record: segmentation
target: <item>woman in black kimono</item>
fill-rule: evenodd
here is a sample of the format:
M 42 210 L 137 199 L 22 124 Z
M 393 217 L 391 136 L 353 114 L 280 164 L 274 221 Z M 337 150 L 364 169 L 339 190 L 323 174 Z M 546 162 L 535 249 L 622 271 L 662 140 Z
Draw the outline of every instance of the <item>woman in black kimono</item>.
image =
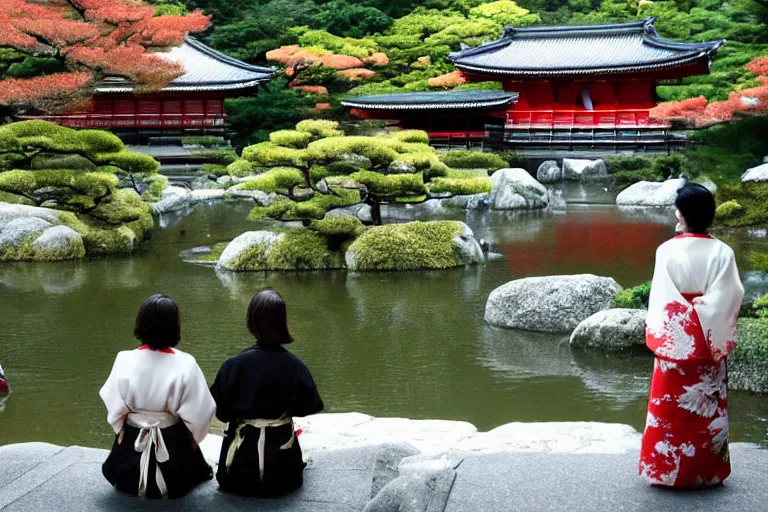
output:
M 227 424 L 216 478 L 223 490 L 241 495 L 268 497 L 282 496 L 302 486 L 304 464 L 300 446 L 294 430 L 293 417 L 319 413 L 324 407 L 310 372 L 301 360 L 282 346 L 293 341 L 287 325 L 286 303 L 276 291 L 266 290 L 253 295 L 247 310 L 246 321 L 248 330 L 256 339 L 256 344 L 223 364 L 210 390 L 217 405 L 216 417 Z

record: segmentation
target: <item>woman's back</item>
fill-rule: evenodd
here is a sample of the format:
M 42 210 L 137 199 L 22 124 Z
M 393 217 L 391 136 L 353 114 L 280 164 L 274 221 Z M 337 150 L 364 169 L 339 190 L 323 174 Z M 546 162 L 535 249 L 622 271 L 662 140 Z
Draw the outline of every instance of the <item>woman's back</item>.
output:
M 698 293 L 703 294 L 709 291 L 716 282 L 717 278 L 727 266 L 731 264 L 734 258 L 732 249 L 727 245 L 719 240 L 706 236 L 685 236 L 674 238 L 661 245 L 657 254 L 657 264 L 665 265 L 668 273 L 677 289 L 689 293 Z

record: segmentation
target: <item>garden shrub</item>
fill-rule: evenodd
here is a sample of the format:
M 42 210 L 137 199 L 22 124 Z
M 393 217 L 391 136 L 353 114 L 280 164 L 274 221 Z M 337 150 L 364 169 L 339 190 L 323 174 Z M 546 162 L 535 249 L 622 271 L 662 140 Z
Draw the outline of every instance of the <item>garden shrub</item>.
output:
M 687 162 L 687 160 L 684 155 L 677 153 L 673 154 L 660 156 L 654 159 L 652 165 L 652 169 L 661 175 L 664 180 L 672 176 L 678 176 L 682 173 L 683 169 Z
M 206 148 L 214 148 L 223 145 L 223 139 L 216 137 L 184 137 L 181 141 L 183 146 L 200 146 Z
M 438 221 L 436 222 L 414 222 L 371 227 L 351 244 L 348 250 L 352 252 L 356 262 L 354 270 L 377 270 L 381 271 L 392 270 L 401 271 L 427 269 L 442 269 L 455 267 L 463 265 L 454 249 L 453 240 L 461 231 L 460 225 L 453 221 Z
M 650 295 L 651 282 L 649 281 L 640 285 L 620 291 L 613 299 L 613 307 L 617 308 L 640 309 L 647 309 Z
M 305 167 L 309 160 L 309 156 L 306 150 L 289 148 L 278 146 L 270 142 L 265 142 L 246 147 L 242 153 L 242 157 L 256 166 L 270 167 L 283 166 Z
M 768 223 L 768 183 L 740 183 L 721 186 L 715 194 L 716 199 L 719 205 L 735 200 L 743 209 L 740 214 L 728 217 L 716 217 L 716 225 L 726 227 L 732 227 L 749 226 Z
M 422 173 L 383 175 L 375 172 L 367 171 L 360 171 L 349 176 L 354 180 L 367 187 L 371 194 L 381 197 L 386 197 L 400 195 L 422 195 L 426 193 L 426 188 L 424 184 Z
M 768 393 L 768 319 L 763 318 L 755 319 L 743 318 L 738 320 L 738 338 L 739 342 L 734 349 L 728 359 L 729 371 L 729 386 L 734 389 L 750 391 L 760 393 Z
M 69 154 L 61 155 L 55 154 L 44 153 L 33 156 L 29 168 L 35 170 L 46 169 L 53 170 L 57 169 L 72 170 L 92 171 L 96 169 L 96 165 L 86 158 L 77 154 Z
M 92 217 L 113 225 L 118 225 L 127 224 L 136 221 L 153 224 L 151 209 L 148 204 L 144 202 L 136 192 L 130 189 L 120 189 L 113 192 L 110 200 L 99 203 L 100 204 L 88 213 Z
M 229 175 L 228 166 L 219 164 L 206 163 L 202 165 L 201 172 L 204 174 L 206 174 L 218 176 L 222 176 Z
M 119 182 L 115 175 L 103 173 L 84 173 L 75 171 L 53 170 L 28 171 L 16 170 L 0 173 L 0 190 L 25 195 L 30 195 L 36 190 L 46 187 L 68 188 L 72 191 L 72 195 L 79 194 L 95 197 L 106 197 Z
M 440 160 L 450 167 L 460 169 L 498 169 L 507 167 L 508 163 L 498 155 L 491 153 L 472 151 L 452 151 L 441 156 Z
M 249 175 L 254 172 L 254 165 L 246 159 L 240 159 L 226 166 L 226 174 L 237 177 L 244 177 Z
M 716 212 L 715 218 L 718 220 L 722 220 L 729 219 L 736 217 L 743 213 L 744 209 L 738 202 L 734 200 L 724 202 L 717 207 Z
M 313 134 L 305 131 L 291 130 L 281 130 L 270 133 L 269 139 L 272 143 L 278 146 L 300 149 L 305 148 L 313 138 Z
M 129 173 L 144 173 L 148 174 L 157 172 L 159 169 L 159 163 L 152 157 L 144 154 L 126 151 L 122 151 L 114 153 L 98 153 L 93 156 L 93 161 L 102 165 L 110 165 L 115 166 Z
M 219 149 L 197 152 L 196 154 L 204 158 L 206 162 L 213 164 L 228 165 L 235 162 L 238 158 L 237 153 L 231 149 L 225 149 Z
M 650 169 L 652 167 L 653 163 L 651 159 L 645 157 L 635 156 L 617 156 L 615 157 L 606 157 L 603 159 L 609 172 L 614 173 L 625 171 L 634 171 Z
M 391 137 L 398 140 L 409 143 L 416 143 L 429 144 L 429 136 L 426 131 L 420 130 L 398 130 L 390 133 Z
M 310 169 L 309 175 L 311 183 L 316 183 L 325 178 L 331 175 L 328 167 L 317 165 L 313 165 Z
M 621 188 L 625 188 L 633 184 L 643 181 L 658 182 L 663 180 L 662 176 L 657 172 L 649 168 L 636 170 L 619 171 L 614 173 L 614 186 Z
M 508 167 L 513 168 L 525 168 L 527 163 L 527 159 L 513 150 L 506 150 L 498 153 L 498 156 L 507 162 Z
M 389 172 L 399 173 L 423 171 L 429 169 L 433 166 L 441 163 L 439 158 L 435 153 L 423 152 L 400 154 L 389 166 Z
M 342 155 L 355 154 L 363 156 L 371 160 L 374 166 L 388 165 L 398 157 L 398 152 L 390 147 L 391 142 L 383 138 L 360 136 L 342 136 L 322 139 L 310 143 L 307 149 L 314 159 L 327 162 L 339 159 Z
M 313 119 L 300 121 L 296 126 L 296 130 L 299 131 L 309 133 L 317 138 L 339 137 L 344 135 L 344 132 L 338 129 L 339 123 L 335 121 L 325 120 L 314 120 Z
M 478 178 L 437 178 L 433 180 L 426 186 L 430 193 L 450 193 L 456 195 L 468 195 L 484 193 L 490 193 L 492 186 L 490 178 L 476 177 Z
M 281 189 L 291 189 L 297 186 L 305 184 L 304 174 L 298 169 L 287 167 L 277 167 L 244 182 L 235 187 L 240 190 L 260 190 L 266 192 L 274 192 Z
M 280 197 L 267 207 L 255 206 L 251 211 L 248 218 L 253 221 L 266 220 L 272 219 L 285 221 L 300 220 L 323 219 L 328 211 L 333 209 L 357 204 L 361 202 L 360 192 L 356 190 L 334 189 L 332 194 L 318 194 L 306 201 L 296 202 L 284 197 Z

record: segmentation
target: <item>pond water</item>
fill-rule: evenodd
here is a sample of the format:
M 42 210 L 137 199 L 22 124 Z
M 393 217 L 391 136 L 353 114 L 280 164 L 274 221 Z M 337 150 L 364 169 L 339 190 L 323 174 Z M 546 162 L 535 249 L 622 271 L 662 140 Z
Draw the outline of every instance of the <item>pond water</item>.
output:
M 211 382 L 222 361 L 251 344 L 244 323 L 244 310 L 253 291 L 269 286 L 280 291 L 288 302 L 290 324 L 297 340 L 291 347 L 310 366 L 330 412 L 358 411 L 374 415 L 467 420 L 483 430 L 514 421 L 602 421 L 627 423 L 642 429 L 652 359 L 647 353 L 610 354 L 570 350 L 565 336 L 524 333 L 489 327 L 482 322 L 487 294 L 510 279 L 536 275 L 588 273 L 611 276 L 626 287 L 650 279 L 655 248 L 672 234 L 669 215 L 627 215 L 608 205 L 570 205 L 566 211 L 507 214 L 455 214 L 504 257 L 481 267 L 435 272 L 359 274 L 328 273 L 218 274 L 211 268 L 184 263 L 177 256 L 184 249 L 230 239 L 247 230 L 259 228 L 246 220 L 248 205 L 235 203 L 200 207 L 184 218 L 164 220 L 163 227 L 135 256 L 56 264 L 0 264 L 0 303 L 2 334 L 0 358 L 14 391 L 0 417 L 0 444 L 30 441 L 109 447 L 112 438 L 98 390 L 109 372 L 116 352 L 137 346 L 131 334 L 137 308 L 148 295 L 163 291 L 177 300 L 182 310 L 183 338 L 180 348 L 193 354 Z M 732 391 L 730 395 L 733 440 L 764 442 L 768 438 L 768 399 Z M 741 260 L 751 246 L 766 243 L 739 232 L 728 236 Z M 765 287 L 764 279 L 750 275 L 756 287 Z

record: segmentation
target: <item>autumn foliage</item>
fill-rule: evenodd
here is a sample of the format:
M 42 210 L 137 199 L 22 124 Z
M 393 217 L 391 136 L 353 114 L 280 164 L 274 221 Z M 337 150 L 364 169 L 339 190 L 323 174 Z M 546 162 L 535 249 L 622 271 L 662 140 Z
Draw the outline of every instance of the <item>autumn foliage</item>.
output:
M 205 30 L 209 24 L 209 18 L 197 12 L 184 16 L 155 16 L 154 8 L 137 0 L 50 0 L 46 1 L 0 0 L 0 48 L 11 48 L 28 57 L 44 57 L 56 59 L 61 64 L 59 73 L 21 78 L 0 78 L 0 104 L 18 109 L 28 107 L 46 112 L 59 112 L 90 95 L 95 84 L 104 74 L 120 75 L 132 80 L 137 90 L 144 92 L 162 88 L 171 80 L 183 74 L 182 65 L 171 62 L 156 54 L 157 51 L 181 44 L 188 33 Z
M 702 96 L 677 102 L 665 102 L 650 111 L 651 118 L 660 121 L 666 122 L 678 127 L 699 128 L 751 115 L 768 115 L 768 58 L 762 57 L 753 60 L 746 65 L 746 69 L 758 75 L 756 79 L 760 85 L 738 91 L 732 92 L 727 100 L 708 103 L 706 99 Z

